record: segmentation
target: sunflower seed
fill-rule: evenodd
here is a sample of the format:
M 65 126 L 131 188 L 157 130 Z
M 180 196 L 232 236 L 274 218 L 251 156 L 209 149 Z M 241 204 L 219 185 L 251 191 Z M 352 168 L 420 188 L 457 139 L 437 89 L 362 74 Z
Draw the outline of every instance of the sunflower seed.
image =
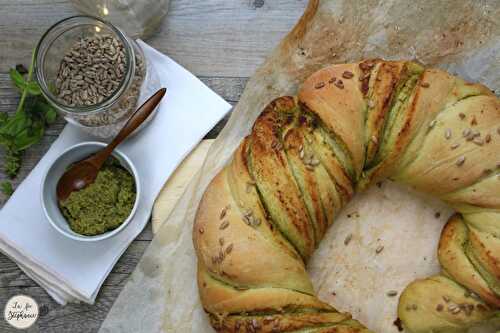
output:
M 426 82 L 421 82 L 420 85 L 421 87 L 426 88 L 430 87 L 430 84 Z
M 453 150 L 459 147 L 461 145 L 458 143 L 453 143 L 455 144 L 451 145 L 451 149 Z
M 489 143 L 491 140 L 491 134 L 487 134 L 485 137 L 485 143 Z
M 457 305 L 458 304 L 453 303 L 449 304 L 447 309 L 449 310 L 447 311 L 453 314 L 458 314 L 461 310 L 461 308 Z
M 344 85 L 342 80 L 339 80 L 335 82 L 335 86 L 339 88 L 340 89 L 344 89 Z
M 344 71 L 342 75 L 343 78 L 347 79 L 351 79 L 354 75 L 352 72 L 348 71 Z
M 229 225 L 229 221 L 227 220 L 224 221 L 220 224 L 219 229 L 222 230 L 226 229 Z
M 375 249 L 376 254 L 380 254 L 384 249 L 384 246 L 383 245 L 379 245 L 376 249 L 376 251 Z
M 466 118 L 464 117 L 466 117 L 464 113 L 460 112 L 459 114 L 459 118 L 462 120 Z
M 456 164 L 458 166 L 462 166 L 464 163 L 466 158 L 464 157 L 466 156 L 461 156 L 457 159 Z
M 317 166 L 320 162 L 318 159 L 314 158 L 312 158 L 309 164 L 312 166 Z
M 353 236 L 354 235 L 350 234 L 349 235 L 348 234 L 344 240 L 344 245 L 347 246 L 350 242 L 352 240 Z
M 227 206 L 223 208 L 219 216 L 220 221 L 221 220 L 226 216 L 228 208 L 228 206 Z
M 475 137 L 473 140 L 473 142 L 477 145 L 482 146 L 484 142 L 483 141 L 480 137 Z
M 389 291 L 385 294 L 389 297 L 394 297 L 398 295 L 398 292 L 394 290 L 391 290 Z
M 449 140 L 451 138 L 452 134 L 451 129 L 447 128 L 449 129 L 446 129 L 445 134 L 445 139 Z
M 232 252 L 233 248 L 233 244 L 232 243 L 228 245 L 225 251 L 226 254 L 230 254 Z
M 429 129 L 431 129 L 436 125 L 437 121 L 438 120 L 432 120 L 429 124 Z
M 374 144 L 378 144 L 378 140 L 376 136 L 374 134 L 372 137 L 371 135 L 371 140 Z
M 325 85 L 325 83 L 323 82 L 320 82 L 316 83 L 314 87 L 316 88 L 314 89 L 320 89 L 324 87 Z

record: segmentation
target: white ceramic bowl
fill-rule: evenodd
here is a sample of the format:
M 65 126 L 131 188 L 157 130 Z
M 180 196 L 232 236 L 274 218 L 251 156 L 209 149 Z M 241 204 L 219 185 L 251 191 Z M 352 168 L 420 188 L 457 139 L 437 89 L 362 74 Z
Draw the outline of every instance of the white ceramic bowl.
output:
M 117 228 L 101 234 L 93 236 L 85 236 L 72 231 L 59 208 L 57 200 L 56 191 L 57 183 L 67 168 L 70 165 L 87 157 L 91 154 L 104 147 L 105 143 L 95 142 L 84 142 L 68 148 L 57 158 L 47 170 L 42 179 L 41 201 L 45 216 L 53 227 L 59 232 L 65 236 L 78 241 L 98 241 L 107 239 L 117 234 L 125 228 L 132 219 L 135 214 L 141 194 L 141 186 L 137 171 L 135 167 L 129 158 L 119 150 L 115 149 L 113 155 L 120 163 L 121 165 L 131 173 L 135 181 L 136 193 L 136 199 L 132 211 L 126 220 Z

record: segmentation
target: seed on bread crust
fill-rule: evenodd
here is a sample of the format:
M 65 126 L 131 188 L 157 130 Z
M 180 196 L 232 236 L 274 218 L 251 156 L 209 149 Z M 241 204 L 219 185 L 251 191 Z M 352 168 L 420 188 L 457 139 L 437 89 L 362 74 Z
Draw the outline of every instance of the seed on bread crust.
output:
M 219 229 L 222 230 L 226 229 L 229 225 L 229 221 L 227 220 L 224 221 L 220 224 Z
M 350 79 L 355 76 L 354 75 L 352 72 L 348 71 L 344 71 L 342 75 L 343 78 L 348 79 Z
M 314 89 L 320 89 L 324 87 L 325 85 L 325 83 L 323 82 L 320 82 L 316 83 L 314 87 L 316 88 Z

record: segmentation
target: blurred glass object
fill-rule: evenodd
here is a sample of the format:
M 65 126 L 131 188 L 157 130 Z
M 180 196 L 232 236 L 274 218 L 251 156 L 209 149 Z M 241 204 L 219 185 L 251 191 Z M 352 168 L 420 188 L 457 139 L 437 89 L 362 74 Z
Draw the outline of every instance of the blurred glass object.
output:
M 101 18 L 126 31 L 129 37 L 136 38 L 146 39 L 152 35 L 159 27 L 163 19 L 167 13 L 170 0 L 70 0 L 76 9 L 85 14 Z

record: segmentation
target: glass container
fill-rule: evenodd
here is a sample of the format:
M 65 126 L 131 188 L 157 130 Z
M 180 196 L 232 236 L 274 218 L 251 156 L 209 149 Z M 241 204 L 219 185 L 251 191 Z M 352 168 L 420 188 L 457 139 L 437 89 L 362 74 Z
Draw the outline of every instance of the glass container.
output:
M 109 138 L 116 135 L 140 103 L 160 88 L 159 79 L 151 64 L 149 64 L 138 44 L 119 29 L 108 22 L 89 16 L 75 16 L 63 20 L 55 24 L 42 36 L 35 50 L 35 73 L 43 94 L 47 99 L 68 122 L 99 138 Z M 75 45 L 90 40 L 88 49 L 96 50 L 91 52 L 80 47 L 75 49 Z M 110 44 L 119 45 L 119 51 L 112 55 L 107 47 L 115 48 Z M 73 61 L 71 51 L 78 55 L 78 62 Z M 106 57 L 118 59 L 121 63 L 108 61 Z M 78 99 L 78 105 L 73 102 L 76 95 Z M 61 75 L 65 77 L 64 81 L 61 86 Z M 107 95 L 100 95 L 104 89 Z M 64 93 L 72 96 L 70 100 Z
M 134 38 L 148 38 L 158 29 L 168 11 L 169 4 L 169 0 L 143 0 L 139 1 L 135 0 L 72 0 L 74 7 L 84 14 L 99 17 L 114 24 L 124 30 L 130 36 Z

